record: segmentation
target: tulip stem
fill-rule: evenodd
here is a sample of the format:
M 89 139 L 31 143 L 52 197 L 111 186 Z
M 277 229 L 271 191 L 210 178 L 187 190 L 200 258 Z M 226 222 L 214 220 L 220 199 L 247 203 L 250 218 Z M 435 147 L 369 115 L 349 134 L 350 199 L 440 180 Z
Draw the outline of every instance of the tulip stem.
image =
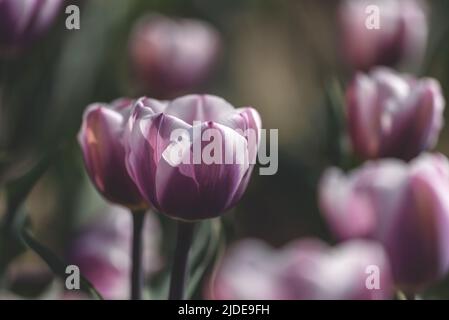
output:
M 169 300 L 184 300 L 184 290 L 186 282 L 188 271 L 188 259 L 189 253 L 193 240 L 194 228 L 195 224 L 190 222 L 178 221 L 177 226 L 177 235 L 175 253 L 174 259 L 171 272 L 171 277 L 169 295 Z
M 145 216 L 145 211 L 132 211 L 133 223 L 133 229 L 132 252 L 132 259 L 131 282 L 131 300 L 141 300 L 142 297 L 143 285 L 142 253 L 143 235 L 143 228 Z

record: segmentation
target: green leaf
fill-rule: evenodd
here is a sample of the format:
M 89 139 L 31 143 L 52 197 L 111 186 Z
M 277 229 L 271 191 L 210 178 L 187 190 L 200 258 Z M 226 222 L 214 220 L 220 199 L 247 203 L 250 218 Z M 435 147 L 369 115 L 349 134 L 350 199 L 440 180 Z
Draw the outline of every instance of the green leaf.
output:
M 24 201 L 33 187 L 40 178 L 46 171 L 50 164 L 51 154 L 46 154 L 48 155 L 43 156 L 32 166 L 30 170 L 17 179 L 10 182 L 6 185 L 7 209 L 5 220 L 5 224 L 11 224 L 15 223 L 15 217 L 16 213 L 21 205 Z
M 21 208 L 23 203 L 35 184 L 46 171 L 50 163 L 50 155 L 48 154 L 39 160 L 24 174 L 18 178 L 7 183 L 5 187 L 6 193 L 6 203 L 7 201 L 6 211 L 3 219 L 0 224 L 0 278 L 2 277 L 4 272 L 9 264 L 9 262 L 25 250 L 25 246 L 21 243 L 19 234 L 24 222 L 26 216 Z
M 25 227 L 21 230 L 21 238 L 26 245 L 43 259 L 51 270 L 58 276 L 63 279 L 67 276 L 65 272 L 67 264 L 63 261 L 50 250 L 33 237 L 32 233 Z M 99 292 L 95 288 L 84 276 L 80 275 L 80 289 L 88 294 L 93 298 L 99 300 L 103 300 L 103 298 Z
M 224 241 L 221 223 L 220 219 L 215 219 L 201 222 L 196 230 L 192 247 L 189 258 L 189 276 L 187 280 L 186 291 L 186 297 L 190 299 L 193 297 L 198 290 L 198 287 L 201 283 L 207 270 L 213 263 L 217 257 L 224 247 Z M 170 281 L 170 270 L 165 268 L 164 272 L 159 275 L 159 281 L 158 281 L 150 286 L 149 295 L 151 299 L 166 299 L 168 293 Z
M 205 274 L 208 269 L 214 261 L 216 257 L 220 247 L 223 247 L 223 242 L 221 226 L 221 221 L 218 219 L 212 220 L 204 221 L 199 228 L 197 236 L 194 242 L 190 258 L 190 276 L 188 280 L 186 291 L 186 295 L 189 299 L 194 295 L 202 281 Z

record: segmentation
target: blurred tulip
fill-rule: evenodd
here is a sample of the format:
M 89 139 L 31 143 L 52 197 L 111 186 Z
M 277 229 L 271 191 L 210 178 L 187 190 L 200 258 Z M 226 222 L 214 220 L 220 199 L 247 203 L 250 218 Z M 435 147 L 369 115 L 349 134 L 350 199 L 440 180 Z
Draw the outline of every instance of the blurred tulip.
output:
M 355 70 L 367 70 L 374 66 L 380 65 L 389 66 L 402 65 L 415 66 L 421 63 L 426 47 L 428 31 L 427 13 L 423 1 L 417 0 L 346 0 L 341 3 L 339 10 L 339 21 L 341 36 L 341 50 L 348 64 Z M 378 26 L 371 24 L 371 19 L 377 12 L 370 10 L 378 7 Z
M 149 92 L 154 96 L 168 98 L 180 93 L 184 93 L 198 85 L 206 79 L 217 60 L 220 47 L 220 40 L 219 35 L 213 27 L 204 22 L 191 19 L 172 19 L 158 15 L 151 15 L 144 18 L 137 23 L 130 38 L 129 48 L 132 67 L 141 87 Z
M 323 213 L 334 233 L 341 239 L 364 237 L 375 239 L 383 243 L 389 255 L 396 284 L 404 290 L 414 292 L 443 277 L 449 269 L 449 161 L 442 155 L 423 154 L 409 164 L 396 160 L 387 159 L 369 163 L 345 176 L 339 169 L 330 169 L 325 173 L 320 185 L 320 202 Z
M 127 172 L 125 164 L 125 149 L 123 144 L 125 128 L 133 102 L 128 99 L 121 99 L 113 102 L 109 105 L 98 103 L 90 105 L 84 113 L 82 126 L 78 136 L 78 138 L 83 154 L 85 165 L 88 173 L 95 186 L 102 195 L 111 202 L 125 206 L 133 210 L 143 209 L 147 207 L 146 203 L 142 198 L 134 183 L 130 178 Z
M 209 95 L 189 95 L 171 101 L 165 108 L 161 108 L 161 104 L 149 99 L 139 99 L 129 120 L 129 133 L 127 156 L 127 165 L 129 173 L 144 197 L 160 211 L 172 217 L 184 220 L 193 220 L 216 217 L 234 205 L 242 196 L 248 183 L 257 154 L 261 125 L 261 121 L 258 112 L 251 108 L 236 109 L 222 98 Z M 215 152 L 213 162 L 207 163 L 204 158 L 206 140 L 220 148 Z M 184 133 L 184 136 L 172 135 L 177 132 Z M 199 146 L 202 150 L 195 150 L 195 146 Z M 173 154 L 180 157 L 173 160 Z M 197 151 L 204 152 L 200 155 Z
M 391 275 L 388 260 L 380 244 L 363 240 L 350 241 L 332 249 L 319 240 L 309 239 L 295 242 L 280 250 L 275 250 L 256 240 L 246 240 L 236 245 L 224 259 L 219 268 L 215 279 L 210 286 L 209 298 L 218 299 L 283 299 L 287 300 L 320 299 L 326 300 L 347 299 L 387 299 L 391 297 L 392 291 Z M 369 278 L 374 269 L 379 277 L 377 282 Z
M 68 249 L 68 261 L 79 267 L 81 272 L 106 299 L 127 299 L 129 295 L 131 266 L 132 222 L 132 216 L 123 208 L 116 206 L 109 206 L 92 221 L 79 230 Z M 147 277 L 159 269 L 162 261 L 158 251 L 160 232 L 160 227 L 154 215 L 147 214 L 144 227 L 143 262 L 144 273 Z
M 387 68 L 377 68 L 368 74 L 358 73 L 347 90 L 347 113 L 349 132 L 353 148 L 356 154 L 365 159 L 388 157 L 394 157 L 409 160 L 416 156 L 422 151 L 433 147 L 436 143 L 443 124 L 443 114 L 445 103 L 439 82 L 429 78 L 416 79 L 408 75 L 400 75 Z
M 46 31 L 55 18 L 64 0 L 0 0 L 0 55 L 8 56 L 15 53 L 37 39 L 40 35 Z

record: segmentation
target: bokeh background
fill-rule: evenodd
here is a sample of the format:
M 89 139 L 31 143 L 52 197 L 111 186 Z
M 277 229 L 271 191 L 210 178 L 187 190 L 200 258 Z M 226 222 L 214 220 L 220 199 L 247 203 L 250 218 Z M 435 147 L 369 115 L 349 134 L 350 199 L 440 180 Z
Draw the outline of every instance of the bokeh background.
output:
M 189 89 L 189 93 L 209 93 L 224 97 L 235 106 L 252 106 L 260 112 L 265 129 L 279 129 L 279 170 L 275 176 L 261 176 L 255 171 L 247 192 L 238 206 L 222 218 L 220 242 L 222 247 L 243 238 L 256 237 L 278 247 L 294 239 L 307 236 L 317 236 L 330 243 L 334 242 L 317 208 L 317 181 L 325 168 L 332 165 L 349 168 L 354 160 L 344 157 L 348 146 L 345 134 L 342 106 L 343 89 L 352 76 L 342 58 L 335 11 L 340 1 L 314 0 L 90 0 L 65 1 L 64 5 L 75 4 L 81 8 L 81 30 L 66 30 L 65 25 L 66 14 L 61 10 L 57 20 L 45 34 L 18 56 L 1 60 L 0 112 L 0 213 L 3 220 L 19 224 L 26 220 L 36 238 L 57 256 L 65 259 L 67 251 L 80 229 L 105 210 L 114 210 L 99 196 L 86 175 L 76 135 L 80 127 L 82 113 L 88 104 L 95 101 L 108 102 L 122 96 L 137 97 L 143 95 L 158 98 L 150 89 L 142 91 L 135 83 L 129 61 L 128 44 L 133 25 L 141 17 L 149 13 L 158 13 L 173 17 L 197 18 L 208 22 L 218 30 L 222 42 L 220 55 L 209 76 L 199 85 Z M 51 291 L 56 278 L 39 256 L 17 243 L 15 237 L 2 229 L 0 248 L 1 286 L 5 295 L 16 297 L 56 297 Z M 428 1 L 431 23 L 425 59 L 422 65 L 408 71 L 437 78 L 441 82 L 445 97 L 449 97 L 449 2 L 445 0 Z M 159 266 L 150 281 L 151 287 L 163 288 L 174 242 L 173 225 L 163 216 L 158 213 L 155 217 L 162 230 L 157 245 Z M 213 268 L 213 263 L 206 261 L 206 274 L 192 292 L 195 297 L 203 298 L 205 280 Z M 437 150 L 449 155 L 449 141 L 446 127 L 440 136 Z

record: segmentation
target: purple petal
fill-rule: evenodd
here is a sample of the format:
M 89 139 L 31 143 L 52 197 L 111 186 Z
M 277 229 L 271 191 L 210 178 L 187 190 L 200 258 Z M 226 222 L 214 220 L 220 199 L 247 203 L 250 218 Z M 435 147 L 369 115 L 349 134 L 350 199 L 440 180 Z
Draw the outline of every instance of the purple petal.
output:
M 100 104 L 95 104 L 88 107 L 84 115 L 82 127 L 78 136 L 78 139 L 82 149 L 87 170 L 95 186 L 104 197 L 113 202 L 130 207 L 141 207 L 143 203 L 142 199 L 136 187 L 128 175 L 125 164 L 125 150 L 122 143 L 123 125 L 124 120 L 121 114 Z

